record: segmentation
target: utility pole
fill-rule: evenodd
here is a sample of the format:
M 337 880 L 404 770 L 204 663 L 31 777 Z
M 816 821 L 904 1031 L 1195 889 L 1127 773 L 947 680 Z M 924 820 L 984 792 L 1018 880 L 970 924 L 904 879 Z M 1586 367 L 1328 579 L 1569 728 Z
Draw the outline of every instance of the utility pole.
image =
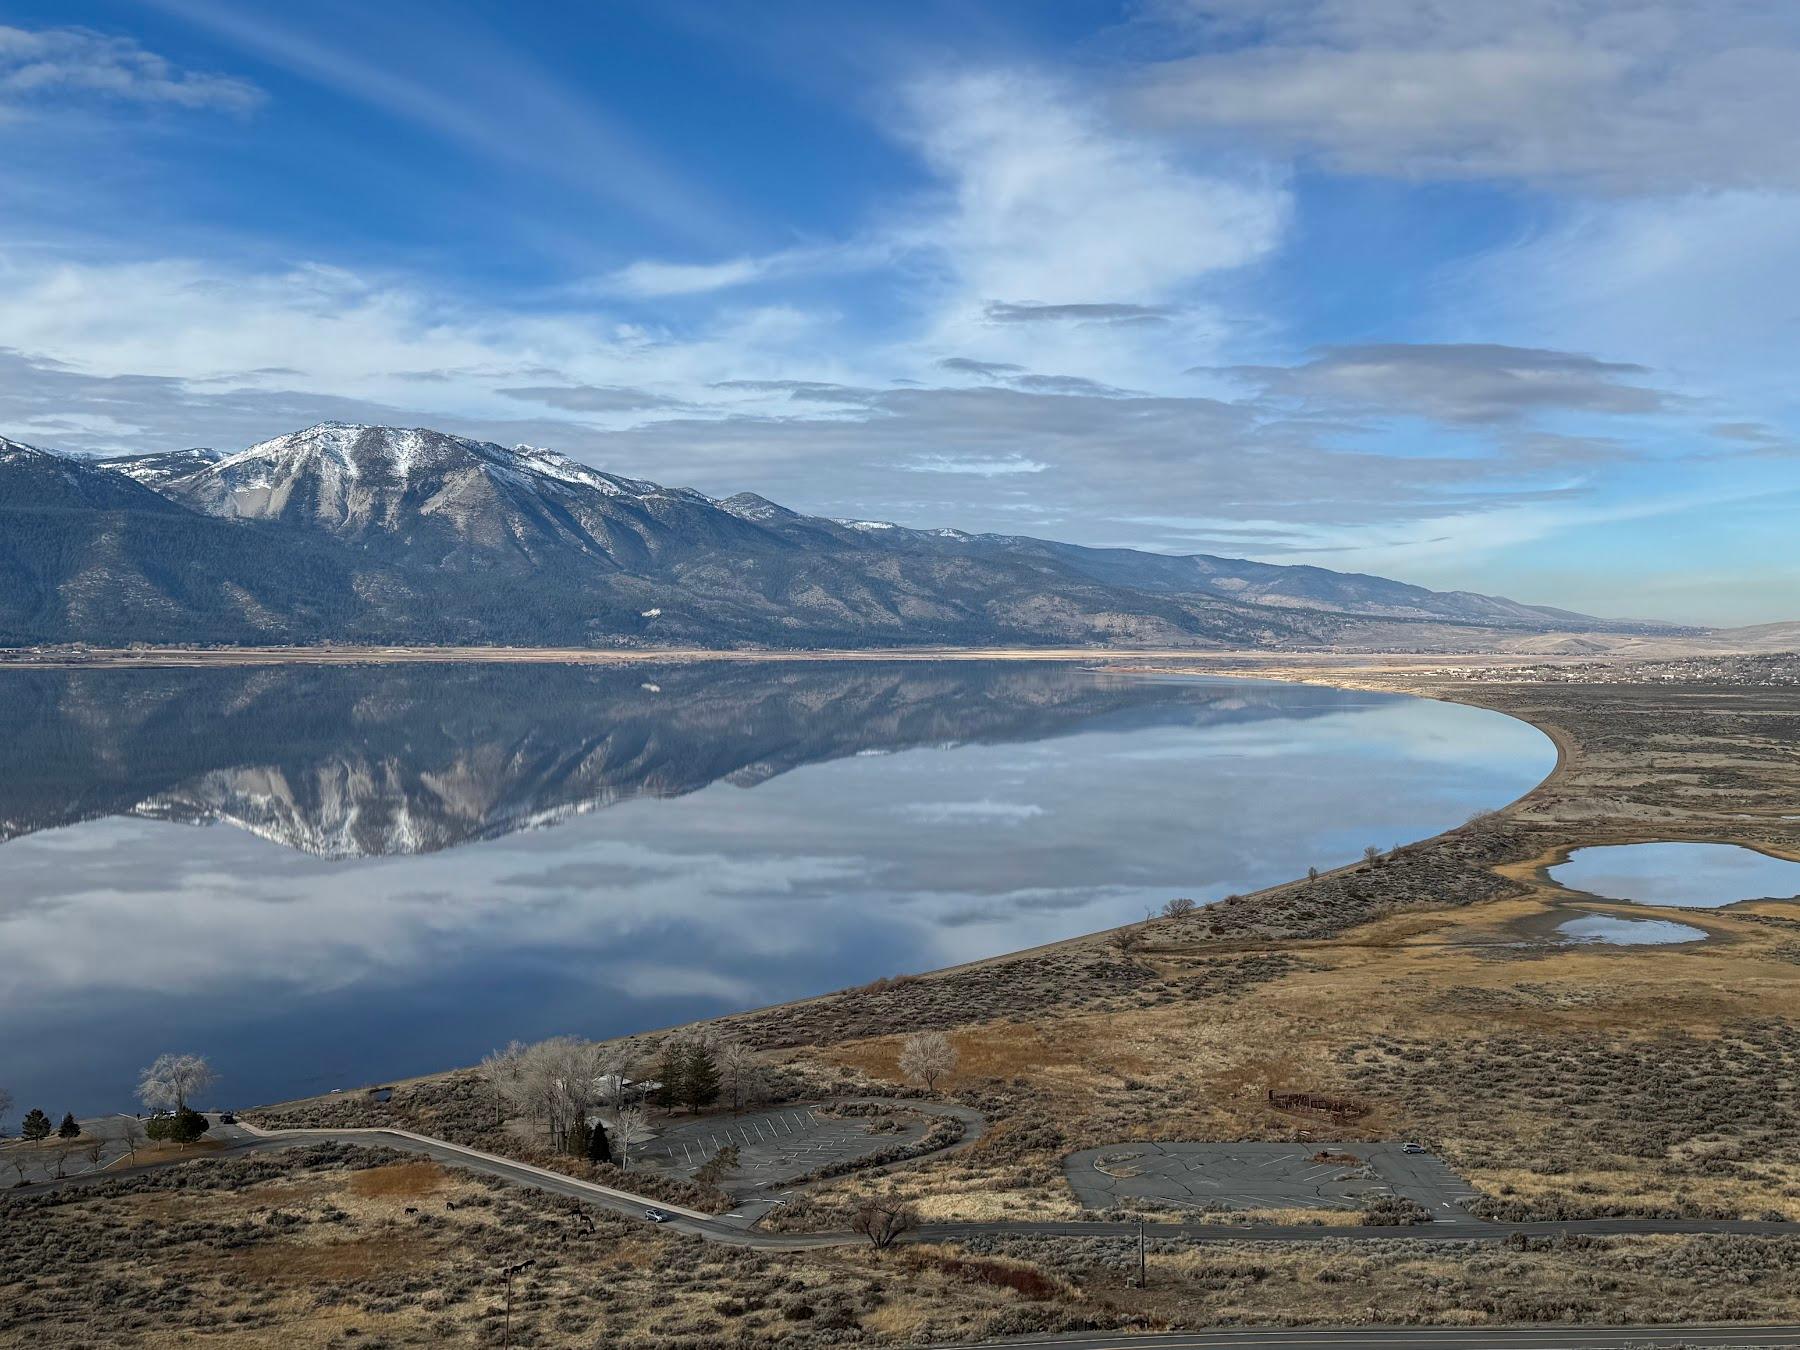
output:
M 513 1281 L 516 1274 L 520 1273 L 534 1264 L 531 1259 L 504 1267 L 506 1282 L 505 1320 L 503 1350 L 510 1350 L 510 1322 L 511 1318 Z
M 1144 1225 L 1140 1219 L 1137 1226 L 1137 1239 L 1139 1264 L 1138 1285 L 1140 1289 L 1147 1288 L 1147 1270 Z

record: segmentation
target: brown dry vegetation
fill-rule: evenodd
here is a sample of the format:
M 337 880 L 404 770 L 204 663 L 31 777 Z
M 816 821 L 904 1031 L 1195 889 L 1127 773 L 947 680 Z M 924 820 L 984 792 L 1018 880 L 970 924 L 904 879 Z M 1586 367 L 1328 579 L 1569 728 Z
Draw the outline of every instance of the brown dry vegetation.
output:
M 499 1344 L 505 1309 L 505 1267 L 531 1261 L 514 1282 L 512 1344 L 519 1346 L 576 1344 L 666 1350 L 735 1345 L 805 1348 L 892 1337 L 947 1340 L 1088 1324 L 1084 1302 L 1060 1280 L 1006 1260 L 964 1260 L 921 1250 L 877 1256 L 863 1248 L 777 1256 L 701 1242 L 568 1201 L 383 1151 L 323 1146 L 181 1167 L 41 1197 L 0 1201 L 0 1344 L 291 1347 Z

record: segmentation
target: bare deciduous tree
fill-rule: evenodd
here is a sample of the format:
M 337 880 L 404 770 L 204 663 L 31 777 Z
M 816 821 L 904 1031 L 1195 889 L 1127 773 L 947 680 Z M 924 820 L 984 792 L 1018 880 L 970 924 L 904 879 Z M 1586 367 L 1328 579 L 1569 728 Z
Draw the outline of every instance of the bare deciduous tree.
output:
M 761 1098 L 763 1086 L 761 1066 L 753 1051 L 741 1042 L 721 1037 L 714 1051 L 714 1058 L 721 1075 L 721 1084 L 724 1094 L 731 1100 L 734 1111 L 742 1111 L 746 1105 Z
M 191 1054 L 162 1054 L 141 1073 L 138 1090 L 138 1098 L 151 1109 L 170 1109 L 178 1112 L 188 1108 L 189 1100 L 218 1081 L 218 1075 L 203 1056 Z
M 1382 856 L 1382 850 L 1377 846 L 1371 845 L 1364 848 L 1363 853 L 1364 860 L 1367 865 L 1372 867 L 1378 863 Z
M 127 1117 L 122 1120 L 122 1139 L 132 1160 L 135 1161 L 135 1156 L 143 1131 L 143 1127 L 135 1117 Z
M 547 1123 L 553 1148 L 567 1149 L 601 1095 L 607 1056 L 599 1044 L 572 1037 L 557 1037 L 527 1047 L 520 1053 L 517 1089 L 520 1104 Z
M 916 1219 L 912 1211 L 896 1196 L 866 1199 L 855 1213 L 850 1224 L 853 1231 L 868 1238 L 874 1248 L 878 1251 L 886 1250 L 899 1237 L 916 1226 Z
M 505 1049 L 491 1052 L 481 1060 L 478 1071 L 494 1100 L 496 1126 L 503 1124 L 507 1107 L 518 1105 L 521 1097 L 519 1089 L 525 1046 L 515 1039 Z
M 621 1109 L 625 1104 L 625 1095 L 628 1073 L 632 1065 L 632 1055 L 629 1047 L 613 1046 L 604 1051 L 601 1081 L 602 1097 L 613 1110 Z
M 920 1032 L 907 1037 L 903 1043 L 898 1062 L 899 1067 L 906 1076 L 922 1083 L 928 1091 L 934 1090 L 937 1079 L 953 1072 L 958 1060 L 958 1053 L 954 1045 L 943 1032 Z
M 98 1168 L 105 1153 L 106 1141 L 103 1137 L 96 1135 L 83 1146 L 83 1152 L 90 1162 L 90 1170 Z
M 611 1133 L 611 1142 L 616 1148 L 621 1169 L 628 1169 L 631 1149 L 634 1144 L 644 1141 L 650 1136 L 646 1113 L 642 1106 L 633 1105 L 621 1108 L 616 1112 Z
M 1308 882 L 1316 882 L 1320 874 L 1317 866 L 1309 866 L 1307 873 Z
M 1166 902 L 1162 910 L 1163 918 L 1180 919 L 1192 915 L 1198 908 L 1197 902 L 1190 897 L 1177 897 Z

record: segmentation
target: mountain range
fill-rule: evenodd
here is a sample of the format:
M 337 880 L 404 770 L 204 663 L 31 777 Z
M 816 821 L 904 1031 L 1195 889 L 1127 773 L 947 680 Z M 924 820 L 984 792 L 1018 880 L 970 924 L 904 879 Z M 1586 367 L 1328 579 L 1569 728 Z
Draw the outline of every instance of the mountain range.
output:
M 859 647 L 916 644 L 1130 644 L 1184 646 L 1317 646 L 1355 639 L 1374 626 L 1442 644 L 1442 629 L 1630 633 L 1660 626 L 1608 621 L 1474 593 L 1433 591 L 1378 577 L 1215 557 L 1090 548 L 1025 537 L 806 516 L 751 493 L 722 498 L 601 472 L 550 450 L 496 445 L 429 430 L 324 423 L 226 455 L 206 448 L 82 460 L 0 438 L 0 643 L 372 643 L 577 646 Z

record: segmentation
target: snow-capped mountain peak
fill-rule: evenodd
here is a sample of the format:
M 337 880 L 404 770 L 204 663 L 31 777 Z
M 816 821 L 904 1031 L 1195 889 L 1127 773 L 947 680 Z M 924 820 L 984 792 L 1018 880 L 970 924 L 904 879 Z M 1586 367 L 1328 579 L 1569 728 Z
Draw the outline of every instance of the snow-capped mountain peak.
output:
M 0 462 L 12 462 L 38 458 L 47 459 L 52 457 L 51 453 L 38 448 L 0 435 Z
M 221 461 L 225 456 L 220 452 L 205 447 L 193 447 L 180 450 L 107 457 L 97 462 L 153 489 L 166 481 L 200 472 Z
M 554 451 L 523 445 L 513 448 L 427 429 L 326 422 L 266 441 L 153 483 L 164 494 L 211 515 L 281 522 L 356 540 L 369 549 L 404 547 L 416 558 L 461 569 L 529 561 L 543 562 L 570 548 L 590 560 L 636 561 L 746 527 L 700 493 L 606 473 Z

